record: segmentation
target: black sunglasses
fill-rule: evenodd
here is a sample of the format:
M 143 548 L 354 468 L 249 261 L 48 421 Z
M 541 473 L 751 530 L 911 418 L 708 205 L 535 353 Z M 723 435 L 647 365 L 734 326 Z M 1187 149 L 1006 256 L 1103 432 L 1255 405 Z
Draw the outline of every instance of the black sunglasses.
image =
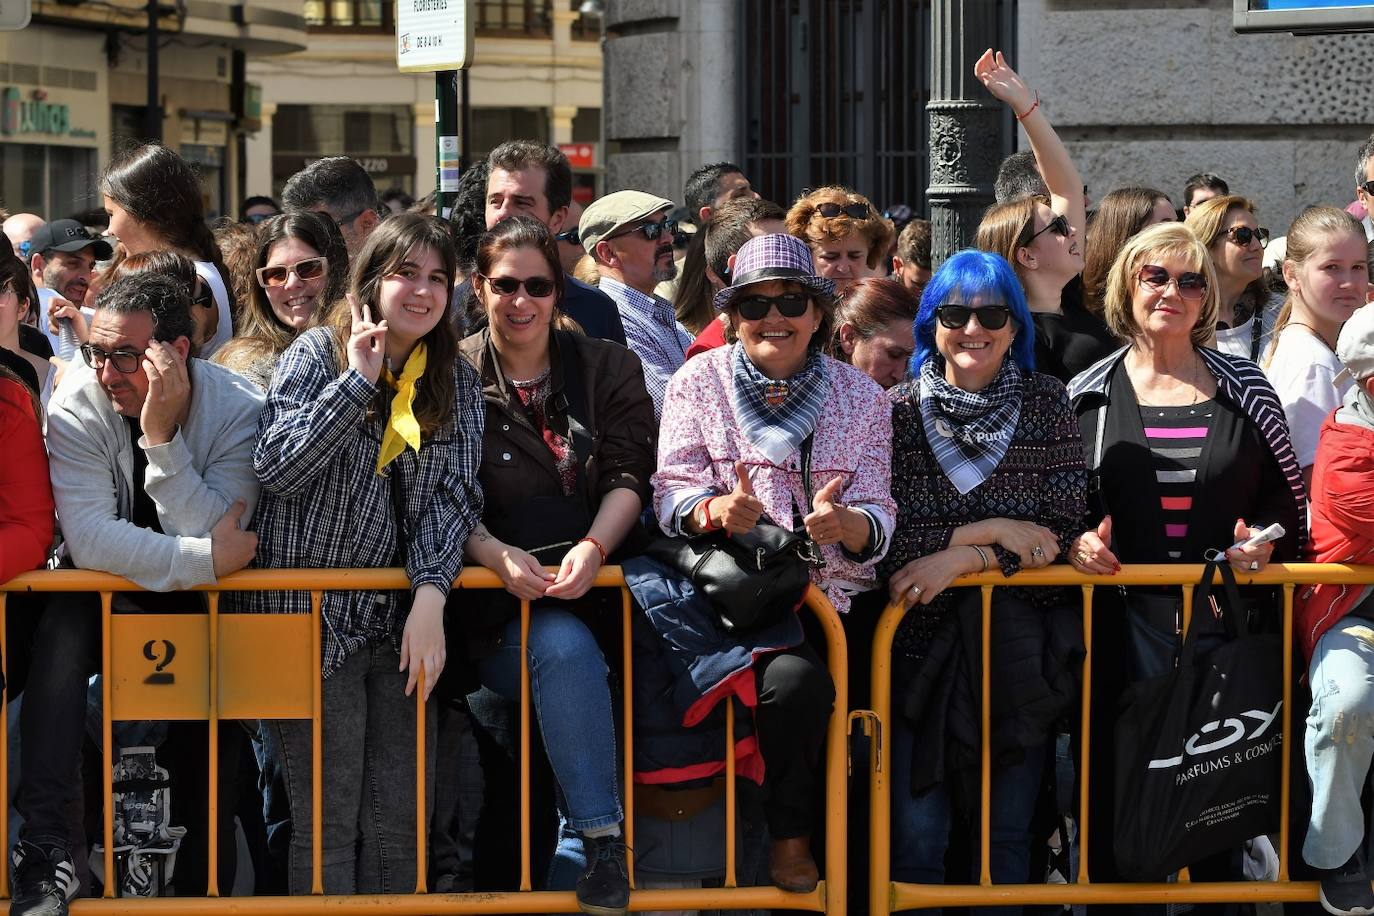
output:
M 1203 298 L 1207 288 L 1206 275 L 1198 272 L 1183 272 L 1174 277 L 1165 268 L 1155 265 L 1143 265 L 1138 272 L 1138 280 L 1153 291 L 1165 290 L 1171 280 L 1175 282 L 1180 297 L 1191 300 Z
M 798 318 L 805 314 L 810 303 L 810 297 L 803 293 L 792 292 L 773 297 L 758 295 L 748 296 L 737 301 L 736 306 L 739 315 L 743 320 L 756 321 L 761 320 L 768 315 L 772 307 L 776 306 L 780 315 L 785 318 Z
M 678 225 L 676 220 L 665 219 L 659 222 L 647 223 L 617 234 L 610 238 L 616 238 L 632 234 L 637 232 L 642 233 L 647 240 L 654 241 L 666 232 L 672 234 L 677 232 Z
M 1011 312 L 1008 307 L 999 305 L 991 306 L 974 307 L 958 304 L 943 304 L 934 309 L 936 317 L 942 326 L 952 330 L 964 328 L 972 317 L 976 316 L 981 327 L 988 330 L 999 330 L 1006 326 L 1011 317 Z
M 522 279 L 511 277 L 488 277 L 478 274 L 497 294 L 508 296 L 515 294 L 523 284 L 526 294 L 533 298 L 543 298 L 553 294 L 556 286 L 552 280 L 541 277 L 533 277 Z
M 869 218 L 871 211 L 870 205 L 863 203 L 855 203 L 844 205 L 831 202 L 817 204 L 816 210 L 823 218 L 835 218 L 843 214 L 857 220 L 863 220 Z
M 565 242 L 574 245 L 581 245 L 580 235 L 578 228 L 574 228 L 558 233 L 555 237 L 555 242 Z
M 1361 183 L 1360 187 L 1369 195 L 1374 196 L 1374 179 Z
M 124 350 L 118 350 L 110 352 L 90 344 L 83 344 L 79 348 L 84 361 L 89 368 L 99 371 L 104 368 L 107 361 L 111 362 L 116 370 L 123 374 L 132 374 L 138 371 L 142 357 L 140 353 Z
M 1070 228 L 1066 217 L 1061 214 L 1056 214 L 1049 222 L 1046 226 L 1031 235 L 1027 240 L 1024 247 L 1030 245 L 1037 237 L 1046 232 L 1052 232 L 1057 235 L 1067 238 L 1070 232 Z
M 1244 226 L 1234 226 L 1225 230 L 1224 234 L 1237 244 L 1243 247 L 1248 247 L 1253 239 L 1258 238 L 1262 247 L 1266 245 L 1270 236 L 1270 231 L 1266 228 L 1251 229 Z

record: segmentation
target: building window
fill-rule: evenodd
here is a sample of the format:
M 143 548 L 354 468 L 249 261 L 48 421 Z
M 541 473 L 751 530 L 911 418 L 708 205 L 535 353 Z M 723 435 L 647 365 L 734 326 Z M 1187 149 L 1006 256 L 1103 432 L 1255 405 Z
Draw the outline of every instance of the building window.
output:
M 306 0 L 304 7 L 307 26 L 311 28 L 385 32 L 395 30 L 395 0 Z
M 380 191 L 395 186 L 411 192 L 414 188 L 416 164 L 414 149 L 414 117 L 410 106 L 372 105 L 348 106 L 311 105 L 280 105 L 273 119 L 273 175 L 274 193 L 279 193 L 287 178 L 313 161 L 325 156 L 346 155 L 356 159 L 372 177 Z
M 63 218 L 100 206 L 101 200 L 96 191 L 96 150 L 87 148 L 6 143 L 0 143 L 0 197 L 13 212 L 33 212 L 53 218 Z

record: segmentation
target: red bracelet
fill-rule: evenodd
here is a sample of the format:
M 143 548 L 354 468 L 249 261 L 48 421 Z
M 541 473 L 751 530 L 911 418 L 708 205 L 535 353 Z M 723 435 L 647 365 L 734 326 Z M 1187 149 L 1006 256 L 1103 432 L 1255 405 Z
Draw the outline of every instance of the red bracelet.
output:
M 599 553 L 601 565 L 605 566 L 607 562 L 608 556 L 607 552 L 599 540 L 589 535 L 582 538 L 578 543 L 588 542 L 593 544 Z
M 1037 109 L 1040 104 L 1040 98 L 1037 90 L 1035 100 L 1031 107 L 1021 114 L 1016 114 L 1016 118 L 1018 121 L 1022 121 Z
M 704 519 L 704 532 L 708 532 L 718 530 L 724 525 L 713 523 L 709 511 L 709 507 L 712 501 L 718 497 L 712 496 L 705 499 L 701 505 Z

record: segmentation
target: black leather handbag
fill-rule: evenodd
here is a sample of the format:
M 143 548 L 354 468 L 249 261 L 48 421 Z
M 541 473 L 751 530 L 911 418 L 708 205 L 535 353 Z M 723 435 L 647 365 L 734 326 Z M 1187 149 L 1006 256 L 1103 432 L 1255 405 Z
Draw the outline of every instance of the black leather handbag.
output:
M 743 631 L 761 628 L 782 619 L 784 615 L 797 609 L 810 582 L 810 565 L 818 559 L 812 542 L 775 524 L 760 522 L 747 533 L 727 536 L 722 530 L 691 537 L 660 537 L 650 544 L 644 553 L 687 577 L 714 608 L 727 631 Z

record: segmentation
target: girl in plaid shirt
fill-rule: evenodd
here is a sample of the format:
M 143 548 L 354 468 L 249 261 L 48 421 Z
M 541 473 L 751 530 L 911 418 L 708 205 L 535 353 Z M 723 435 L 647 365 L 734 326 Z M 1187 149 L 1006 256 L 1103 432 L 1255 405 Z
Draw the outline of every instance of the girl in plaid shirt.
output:
M 481 453 L 483 406 L 475 371 L 459 357 L 455 328 L 447 317 L 456 259 L 445 227 L 434 218 L 407 214 L 390 218 L 370 236 L 351 271 L 351 293 L 322 326 L 305 331 L 283 354 L 268 392 L 253 462 L 264 487 L 257 521 L 260 565 L 267 567 L 406 567 L 411 592 L 330 591 L 323 595 L 323 884 L 328 894 L 383 893 L 415 887 L 416 717 L 411 696 L 422 672 L 426 696 L 446 664 L 443 612 L 449 588 L 461 569 L 461 549 L 480 517 L 483 503 L 476 475 Z M 305 720 L 267 722 L 268 742 L 285 776 L 295 825 L 290 850 L 290 892 L 309 893 L 311 885 L 311 724 Z M 258 610 L 309 612 L 308 593 L 277 593 Z M 426 731 L 433 754 L 434 705 Z

